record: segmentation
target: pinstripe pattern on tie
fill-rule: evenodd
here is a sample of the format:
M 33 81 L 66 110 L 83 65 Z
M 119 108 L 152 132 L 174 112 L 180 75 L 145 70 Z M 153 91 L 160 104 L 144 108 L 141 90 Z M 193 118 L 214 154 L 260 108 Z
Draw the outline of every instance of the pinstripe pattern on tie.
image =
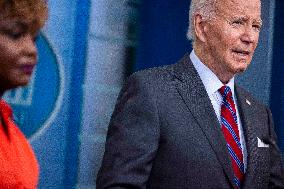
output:
M 242 147 L 240 141 L 239 133 L 238 124 L 235 105 L 230 87 L 226 86 L 222 86 L 219 90 L 219 92 L 222 96 L 221 115 L 221 124 L 222 124 L 221 128 L 227 143 L 227 146 L 230 157 L 232 164 L 234 175 L 235 188 L 241 188 L 241 184 L 243 180 L 245 171 L 244 168 L 243 158 Z

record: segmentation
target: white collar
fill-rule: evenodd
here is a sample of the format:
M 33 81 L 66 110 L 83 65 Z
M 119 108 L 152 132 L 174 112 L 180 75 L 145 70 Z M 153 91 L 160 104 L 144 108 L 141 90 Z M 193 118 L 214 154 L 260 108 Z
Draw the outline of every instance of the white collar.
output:
M 208 94 L 208 95 L 212 95 L 214 94 L 224 85 L 219 79 L 206 65 L 202 63 L 195 53 L 193 49 L 192 52 L 190 54 L 190 58 L 201 79 L 203 83 Z M 234 77 L 225 85 L 230 87 L 233 95 L 234 97 Z

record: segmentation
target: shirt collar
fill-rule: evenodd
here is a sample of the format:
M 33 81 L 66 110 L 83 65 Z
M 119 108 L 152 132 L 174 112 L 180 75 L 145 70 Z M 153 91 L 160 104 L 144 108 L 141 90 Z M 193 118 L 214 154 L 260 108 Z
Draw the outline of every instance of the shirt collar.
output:
M 211 95 L 218 91 L 218 89 L 222 87 L 224 85 L 214 73 L 204 64 L 201 61 L 197 56 L 194 51 L 193 49 L 192 52 L 190 54 L 190 58 L 201 79 L 203 83 L 208 94 L 209 95 Z M 233 95 L 234 97 L 234 77 L 225 85 L 230 87 Z

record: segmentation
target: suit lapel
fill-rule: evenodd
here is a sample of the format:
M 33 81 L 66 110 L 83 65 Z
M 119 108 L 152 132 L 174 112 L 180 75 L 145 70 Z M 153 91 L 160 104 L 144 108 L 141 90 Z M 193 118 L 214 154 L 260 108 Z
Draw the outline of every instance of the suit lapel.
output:
M 250 188 L 252 187 L 254 182 L 255 176 L 257 174 L 258 166 L 262 166 L 258 164 L 259 160 L 261 157 L 259 152 L 258 154 L 257 137 L 261 137 L 262 136 L 257 136 L 256 126 L 253 124 L 256 123 L 256 119 L 260 119 L 259 118 L 255 116 L 254 111 L 255 113 L 255 105 L 251 103 L 250 97 L 240 88 L 237 85 L 235 88 L 238 103 L 238 107 L 239 111 L 245 138 L 247 151 L 247 168 L 245 176 L 244 187 L 242 188 Z
M 233 184 L 233 171 L 231 165 L 231 161 L 227 149 L 225 140 L 221 131 L 219 123 L 212 105 L 204 86 L 197 72 L 191 62 L 188 54 L 174 67 L 174 74 L 177 79 L 176 86 L 179 93 L 183 99 L 189 110 L 195 118 L 203 132 L 207 138 L 219 161 L 232 184 Z

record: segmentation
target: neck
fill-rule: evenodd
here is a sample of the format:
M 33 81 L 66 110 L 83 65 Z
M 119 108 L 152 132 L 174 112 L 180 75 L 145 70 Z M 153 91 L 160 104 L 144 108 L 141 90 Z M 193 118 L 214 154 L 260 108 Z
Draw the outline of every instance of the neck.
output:
M 228 73 L 224 68 L 224 67 L 221 62 L 216 62 L 211 54 L 202 46 L 198 43 L 195 43 L 194 48 L 193 46 L 196 55 L 204 65 L 206 65 L 218 78 L 224 85 L 228 83 L 234 76 L 234 74 Z

